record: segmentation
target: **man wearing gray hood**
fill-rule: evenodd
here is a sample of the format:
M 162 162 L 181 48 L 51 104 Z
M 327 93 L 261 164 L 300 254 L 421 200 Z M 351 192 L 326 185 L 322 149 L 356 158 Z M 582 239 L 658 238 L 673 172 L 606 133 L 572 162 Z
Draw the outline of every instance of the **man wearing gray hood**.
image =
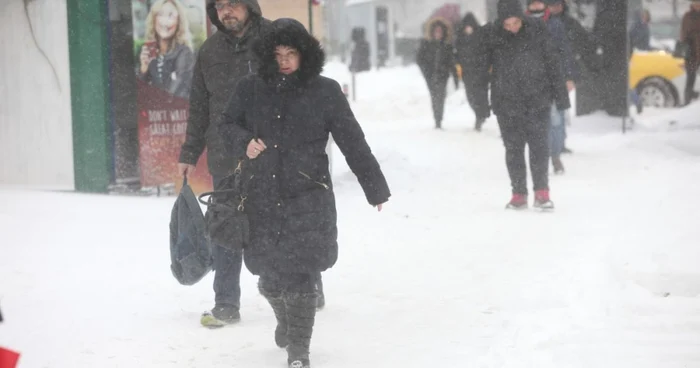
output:
M 252 45 L 259 35 L 271 26 L 271 22 L 263 17 L 257 0 L 207 0 L 207 13 L 213 25 L 219 30 L 206 40 L 201 47 L 196 60 L 190 96 L 190 109 L 185 141 L 181 149 L 178 168 L 180 174 L 185 177 L 193 172 L 196 164 L 205 148 L 207 149 L 209 171 L 213 178 L 214 186 L 217 190 L 222 179 L 234 171 L 236 159 L 227 155 L 222 138 L 218 134 L 218 129 L 214 126 L 225 109 L 238 81 L 247 75 L 254 73 L 258 67 L 258 62 L 252 50 Z M 240 276 L 242 265 L 242 252 L 227 244 L 213 244 L 215 277 L 214 281 L 215 307 L 202 315 L 201 322 L 205 327 L 220 327 L 240 321 Z

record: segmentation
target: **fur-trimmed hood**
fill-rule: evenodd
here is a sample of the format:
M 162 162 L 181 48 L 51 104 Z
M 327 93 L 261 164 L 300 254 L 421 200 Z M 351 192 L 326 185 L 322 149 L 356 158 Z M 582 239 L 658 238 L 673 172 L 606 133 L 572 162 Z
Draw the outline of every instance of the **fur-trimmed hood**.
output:
M 258 75 L 265 81 L 272 81 L 279 73 L 279 66 L 276 60 L 275 53 L 276 46 L 286 46 L 291 47 L 299 51 L 301 58 L 299 70 L 295 74 L 302 83 L 306 83 L 322 73 L 325 62 L 325 54 L 319 41 L 313 37 L 299 21 L 289 18 L 281 18 L 272 22 L 271 27 L 261 35 L 255 44 L 253 49 L 259 61 Z
M 448 43 L 452 43 L 454 39 L 454 28 L 451 22 L 447 19 L 441 16 L 435 16 L 430 19 L 425 23 L 424 28 L 424 37 L 428 40 L 432 40 L 432 35 L 434 28 L 438 26 L 443 27 L 443 31 L 445 31 L 445 36 L 443 40 Z

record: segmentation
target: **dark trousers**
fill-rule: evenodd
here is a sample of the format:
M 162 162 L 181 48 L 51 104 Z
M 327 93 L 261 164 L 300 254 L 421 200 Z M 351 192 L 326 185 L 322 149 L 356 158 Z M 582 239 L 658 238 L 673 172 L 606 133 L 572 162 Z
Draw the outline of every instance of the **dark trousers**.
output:
M 428 84 L 436 127 L 441 127 L 441 123 L 443 119 L 445 102 L 446 99 L 447 79 L 435 79 L 428 81 Z
M 482 119 L 485 117 L 479 115 L 479 113 L 475 107 L 475 103 L 476 99 L 475 92 L 476 88 L 473 83 L 464 76 L 463 76 L 462 80 L 465 88 L 467 101 L 470 106 L 475 113 L 477 119 Z
M 691 68 L 690 66 L 686 66 L 687 76 L 686 86 L 685 90 L 685 94 L 686 104 L 692 102 L 694 93 L 694 89 L 697 76 L 698 68 Z
M 536 111 L 529 111 L 521 116 L 513 116 L 499 115 L 497 119 L 506 151 L 506 163 L 511 182 L 513 194 L 527 195 L 527 167 L 525 157 L 525 146 L 528 146 L 531 174 L 535 191 L 548 189 L 549 146 L 548 142 L 550 126 L 550 107 Z
M 213 287 L 215 292 L 215 301 L 216 305 L 223 304 L 231 305 L 240 308 L 240 298 L 241 294 L 240 283 L 240 277 L 242 268 L 243 256 L 243 250 L 238 250 L 234 251 L 229 248 L 219 246 L 215 246 L 213 250 L 214 266 L 215 274 Z M 219 190 L 218 184 L 223 177 L 214 177 L 214 188 Z

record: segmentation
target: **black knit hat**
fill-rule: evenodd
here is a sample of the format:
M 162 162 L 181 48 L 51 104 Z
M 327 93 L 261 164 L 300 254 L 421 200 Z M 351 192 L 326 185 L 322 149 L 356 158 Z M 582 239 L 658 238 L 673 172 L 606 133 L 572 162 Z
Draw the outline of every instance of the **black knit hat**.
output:
M 521 18 L 525 16 L 524 10 L 522 4 L 520 0 L 499 0 L 497 6 L 498 21 L 501 23 L 507 19 L 513 17 L 519 17 Z

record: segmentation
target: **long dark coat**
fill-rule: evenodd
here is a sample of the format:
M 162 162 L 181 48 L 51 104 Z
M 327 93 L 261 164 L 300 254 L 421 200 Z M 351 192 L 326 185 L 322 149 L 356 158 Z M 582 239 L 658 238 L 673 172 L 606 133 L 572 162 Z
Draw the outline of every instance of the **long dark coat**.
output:
M 326 147 L 330 133 L 346 158 L 350 168 L 357 177 L 371 206 L 386 202 L 390 195 L 388 185 L 340 86 L 336 81 L 320 76 L 325 57 L 317 40 L 313 39 L 299 22 L 289 19 L 280 19 L 273 22 L 272 32 L 264 36 L 256 48 L 261 64 L 258 74 L 242 79 L 223 116 L 220 131 L 232 156 L 243 157 L 255 131 L 268 148 L 255 159 L 248 162 L 254 176 L 249 194 L 247 210 L 251 227 L 251 239 L 244 252 L 244 259 L 249 271 L 258 275 L 268 271 L 295 273 L 315 273 L 332 267 L 337 260 L 338 252 L 335 202 Z M 301 52 L 301 68 L 292 75 L 286 76 L 279 73 L 274 53 L 276 45 L 290 46 Z
M 425 39 L 421 40 L 416 57 L 417 64 L 431 91 L 434 91 L 440 88 L 444 89 L 451 74 L 456 79 L 457 75 L 456 64 L 454 53 L 453 40 L 453 29 L 439 18 L 436 18 L 429 21 L 426 27 L 426 32 Z M 432 32 L 435 27 L 443 27 L 443 40 L 437 40 L 432 37 Z
M 491 95 L 491 108 L 496 115 L 515 116 L 525 115 L 529 111 L 539 111 L 549 108 L 554 101 L 559 110 L 569 109 L 570 104 L 559 56 L 555 48 L 545 23 L 538 19 L 523 17 L 522 27 L 518 34 L 513 34 L 503 29 L 502 20 L 485 26 L 480 33 L 478 51 L 480 64 L 477 71 L 481 74 L 488 75 L 490 69 Z M 476 92 L 478 109 L 488 111 L 487 78 L 478 78 L 479 84 Z
M 472 81 L 475 77 L 474 73 L 478 60 L 475 50 L 477 41 L 477 33 L 481 26 L 473 14 L 474 13 L 467 13 L 460 23 L 456 32 L 457 36 L 455 41 L 456 59 L 457 63 L 461 65 L 462 71 L 462 78 L 468 90 L 472 85 Z M 468 25 L 475 31 L 469 35 L 464 32 L 464 30 Z
M 689 71 L 696 71 L 700 66 L 700 11 L 695 11 L 691 9 L 682 17 L 681 42 L 685 43 L 688 47 L 688 50 L 686 54 L 686 65 Z

